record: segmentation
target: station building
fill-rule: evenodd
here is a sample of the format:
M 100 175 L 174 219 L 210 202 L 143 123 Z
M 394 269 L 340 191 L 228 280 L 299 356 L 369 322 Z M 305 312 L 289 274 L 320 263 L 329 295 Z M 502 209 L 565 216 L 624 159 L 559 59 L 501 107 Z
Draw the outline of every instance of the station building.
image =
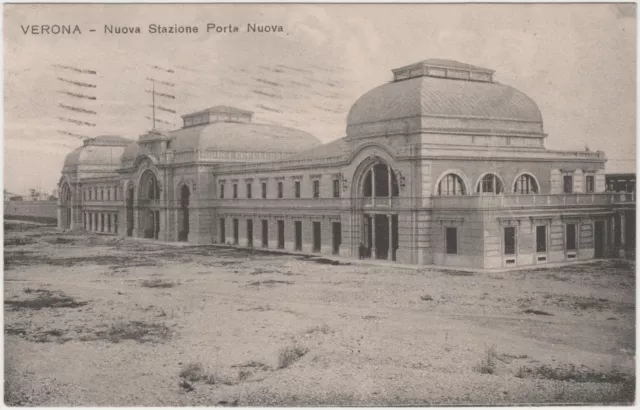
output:
M 355 102 L 348 113 L 345 136 L 326 144 L 304 131 L 254 122 L 252 112 L 232 107 L 218 106 L 183 116 L 183 127 L 169 132 L 151 130 L 134 141 L 120 136 L 102 136 L 90 139 L 67 156 L 60 181 L 59 228 L 200 244 L 221 244 L 358 258 L 383 259 L 405 264 L 494 269 L 629 255 L 635 250 L 635 192 L 606 192 L 604 152 L 546 150 L 542 115 L 535 102 L 520 91 L 494 80 L 494 71 L 454 61 L 433 59 L 392 70 L 392 80 L 367 92 Z

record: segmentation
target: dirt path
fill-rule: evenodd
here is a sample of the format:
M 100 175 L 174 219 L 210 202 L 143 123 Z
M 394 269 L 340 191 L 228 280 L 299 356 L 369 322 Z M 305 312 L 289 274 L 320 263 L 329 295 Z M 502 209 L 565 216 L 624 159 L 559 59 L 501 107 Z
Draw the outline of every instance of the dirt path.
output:
M 54 229 L 32 228 L 5 234 L 5 300 L 6 404 L 47 406 L 286 405 L 515 404 L 528 403 L 597 403 L 628 402 L 635 377 L 634 266 L 612 262 L 528 272 L 489 274 L 405 270 L 386 267 L 320 264 L 303 257 L 211 247 L 175 247 L 138 241 L 57 233 Z

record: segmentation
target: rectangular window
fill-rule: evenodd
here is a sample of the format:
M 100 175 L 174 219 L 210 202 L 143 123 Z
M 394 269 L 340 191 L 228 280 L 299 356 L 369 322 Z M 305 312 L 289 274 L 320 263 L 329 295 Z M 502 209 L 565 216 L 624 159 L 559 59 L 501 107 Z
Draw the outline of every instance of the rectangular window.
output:
M 118 194 L 118 187 L 115 187 L 113 192 L 114 192 L 113 198 L 115 202 L 116 201 L 118 200 L 117 196 L 118 198 L 117 192 Z
M 340 197 L 340 182 L 338 179 L 334 179 L 333 182 L 333 197 L 336 198 Z
M 224 199 L 225 192 L 224 188 L 225 188 L 224 184 L 220 184 L 220 199 Z
M 252 198 L 252 185 L 251 183 L 248 183 L 246 184 L 247 198 Z
M 577 246 L 576 241 L 576 224 L 566 224 L 566 250 L 576 250 Z
M 267 184 L 266 182 L 262 182 L 261 187 L 261 195 L 263 199 L 266 198 L 267 198 Z
M 233 184 L 233 197 L 235 200 L 238 196 L 238 191 L 237 187 L 238 188 L 237 184 Z
M 101 201 L 104 201 L 104 190 L 101 189 L 100 192 L 101 193 L 100 198 Z
M 294 181 L 295 198 L 300 198 L 301 196 L 300 181 Z
M 504 227 L 504 255 L 514 255 L 516 252 L 516 236 L 515 227 Z
M 313 183 L 313 198 L 319 198 L 320 194 L 320 181 L 318 180 L 314 180 Z
M 283 198 L 283 184 L 280 180 L 277 185 L 277 191 L 278 189 L 277 196 L 279 198 Z
M 573 191 L 573 176 L 569 175 L 565 175 L 563 178 L 564 188 L 564 193 L 572 193 Z
M 545 253 L 547 250 L 546 227 L 547 228 L 545 225 L 541 225 L 536 227 L 536 252 L 539 253 Z
M 457 228 L 447 227 L 445 232 L 446 250 L 446 254 L 457 254 Z
M 111 191 L 109 188 L 107 191 L 107 201 L 110 201 L 111 199 Z
M 590 175 L 588 175 L 587 177 L 586 175 L 585 186 L 585 192 L 588 193 L 593 193 L 594 191 L 594 176 Z

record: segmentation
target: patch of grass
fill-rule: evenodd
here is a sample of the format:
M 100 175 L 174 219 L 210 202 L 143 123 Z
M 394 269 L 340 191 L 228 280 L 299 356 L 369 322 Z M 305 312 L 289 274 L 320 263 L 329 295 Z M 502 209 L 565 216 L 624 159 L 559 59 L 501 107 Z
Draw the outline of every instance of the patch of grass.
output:
M 523 311 L 523 313 L 530 314 L 540 315 L 549 316 L 555 316 L 552 314 L 544 311 L 532 309 L 527 309 Z
M 105 331 L 96 332 L 96 336 L 101 339 L 116 343 L 127 340 L 132 340 L 141 343 L 149 343 L 165 341 L 171 337 L 171 330 L 163 323 L 149 323 L 137 321 L 132 321 L 128 322 L 119 322 L 112 325 Z
M 485 350 L 485 355 L 482 360 L 475 368 L 476 371 L 482 374 L 494 374 L 496 371 L 496 360 L 498 356 L 497 350 L 494 344 Z
M 274 308 L 269 305 L 260 305 L 260 306 L 249 308 L 242 308 L 236 309 L 239 311 L 271 311 L 275 310 Z
M 271 370 L 271 367 L 261 362 L 260 362 L 253 360 L 246 363 L 239 365 L 233 365 L 230 367 L 235 368 L 252 368 L 256 370 L 262 371 L 266 371 Z
M 141 286 L 149 288 L 172 288 L 176 286 L 176 282 L 168 281 L 160 279 L 149 279 L 151 280 L 146 280 L 142 281 Z
M 331 333 L 331 330 L 329 326 L 325 324 L 321 325 L 323 326 L 314 326 L 303 333 L 308 334 L 320 333 L 325 334 L 325 335 Z
M 561 381 L 569 381 L 583 383 L 589 382 L 602 383 L 611 383 L 615 384 L 628 382 L 631 376 L 626 375 L 622 373 L 614 371 L 607 373 L 596 371 L 585 367 L 577 368 L 573 365 L 569 365 L 562 367 L 554 367 L 546 365 L 540 365 L 535 367 L 520 367 L 515 376 L 519 378 L 528 378 L 543 379 Z
M 465 271 L 451 270 L 447 269 L 443 269 L 442 272 L 448 275 L 455 276 L 474 276 L 475 274 L 476 273 Z
M 51 244 L 75 244 L 77 240 L 56 236 L 58 237 L 50 238 L 52 239 L 48 239 L 45 241 Z
M 33 299 L 19 300 L 5 300 L 5 305 L 9 307 L 12 311 L 25 310 L 38 310 L 46 308 L 77 308 L 85 305 L 89 302 L 80 302 L 69 296 L 68 296 L 61 292 L 56 293 L 46 290 L 41 289 L 36 291 L 37 297 Z
M 304 356 L 309 350 L 305 347 L 296 344 L 296 345 L 286 347 L 280 350 L 278 358 L 278 369 L 282 369 L 286 368 L 290 366 Z
M 423 295 L 422 297 L 421 295 L 421 300 L 426 301 L 432 301 L 434 300 L 432 296 L 430 295 Z
M 188 363 L 180 372 L 178 376 L 190 382 L 204 381 L 213 380 L 213 377 L 205 371 L 203 366 L 199 363 Z
M 269 279 L 271 280 L 259 281 L 253 281 L 248 283 L 248 287 L 249 286 L 272 285 L 281 284 L 291 285 L 295 283 L 292 281 L 275 280 Z

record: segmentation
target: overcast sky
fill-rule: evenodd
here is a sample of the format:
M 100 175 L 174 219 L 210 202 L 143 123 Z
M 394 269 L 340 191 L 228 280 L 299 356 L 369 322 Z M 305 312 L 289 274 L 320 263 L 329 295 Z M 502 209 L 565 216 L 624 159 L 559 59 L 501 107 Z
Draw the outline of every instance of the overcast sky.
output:
M 348 110 L 361 94 L 391 79 L 391 69 L 429 58 L 446 58 L 495 69 L 495 80 L 513 86 L 535 99 L 543 114 L 547 148 L 575 150 L 604 150 L 608 157 L 607 172 L 635 171 L 636 135 L 636 17 L 635 5 L 595 4 L 541 5 L 248 5 L 60 5 L 4 5 L 4 188 L 23 194 L 30 188 L 54 189 L 66 154 L 82 143 L 81 138 L 62 133 L 90 136 L 115 133 L 134 139 L 151 127 L 147 76 L 176 86 L 157 85 L 157 91 L 175 95 L 175 99 L 158 98 L 157 104 L 176 112 L 158 111 L 158 119 L 178 125 L 182 114 L 215 105 L 231 105 L 254 111 L 254 122 L 276 123 L 309 131 L 325 143 L 344 136 Z M 28 24 L 79 24 L 82 35 L 25 35 L 22 31 Z M 155 35 L 146 33 L 149 24 L 199 26 L 199 34 Z M 104 35 L 104 25 L 140 26 L 142 35 Z M 245 33 L 247 22 L 283 26 L 284 33 Z M 240 34 L 206 33 L 206 23 L 239 25 Z M 90 70 L 97 74 L 74 72 L 54 65 Z M 97 85 L 93 89 L 74 85 L 61 79 Z M 64 92 L 96 96 L 95 100 L 76 98 Z M 92 127 L 62 120 L 58 117 L 97 124 Z M 60 104 L 85 110 L 74 112 Z

